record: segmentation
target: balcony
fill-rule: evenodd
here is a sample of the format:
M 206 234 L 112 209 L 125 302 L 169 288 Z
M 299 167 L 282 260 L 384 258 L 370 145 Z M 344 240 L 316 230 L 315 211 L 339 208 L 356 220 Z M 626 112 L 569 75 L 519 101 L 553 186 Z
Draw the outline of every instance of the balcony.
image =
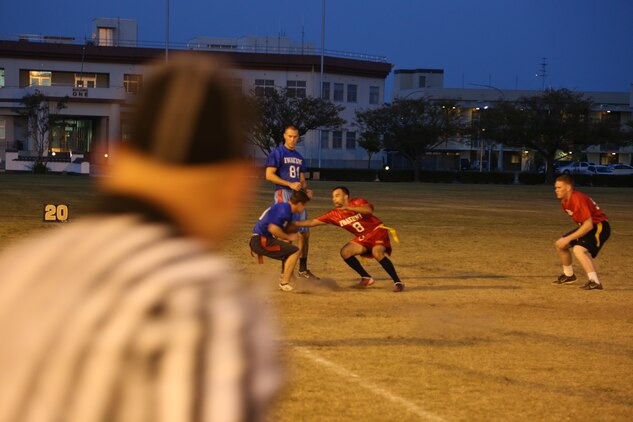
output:
M 22 88 L 13 88 L 5 87 L 0 90 L 0 100 L 11 100 L 18 101 L 26 95 L 34 94 L 36 90 L 40 92 L 47 97 L 52 98 L 63 98 L 67 97 L 71 100 L 79 99 L 89 101 L 109 101 L 113 102 L 126 100 L 127 96 L 123 87 L 99 88 L 82 88 L 66 85 L 54 85 L 50 86 L 29 86 Z

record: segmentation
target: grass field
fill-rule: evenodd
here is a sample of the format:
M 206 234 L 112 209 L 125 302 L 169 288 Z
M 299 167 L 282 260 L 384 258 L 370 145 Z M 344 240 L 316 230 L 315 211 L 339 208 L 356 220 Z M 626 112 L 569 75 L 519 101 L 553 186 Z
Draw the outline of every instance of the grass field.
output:
M 401 243 L 394 245 L 393 261 L 407 287 L 403 293 L 395 294 L 382 268 L 372 260 L 365 264 L 378 283 L 366 290 L 354 289 L 357 278 L 338 256 L 339 249 L 351 236 L 333 225 L 312 230 L 310 268 L 324 279 L 317 282 L 297 281 L 298 291 L 286 294 L 275 290 L 279 264 L 269 260 L 259 266 L 246 247 L 252 225 L 271 200 L 271 187 L 260 181 L 253 200 L 247 204 L 246 217 L 226 246 L 237 267 L 265 291 L 265 298 L 277 309 L 288 382 L 273 413 L 272 421 L 443 421 L 534 420 L 630 420 L 633 412 L 633 266 L 629 254 L 633 249 L 633 189 L 583 188 L 605 210 L 612 224 L 612 236 L 596 261 L 605 290 L 588 292 L 578 288 L 585 275 L 577 266 L 578 283 L 559 287 L 550 283 L 562 271 L 553 244 L 556 238 L 573 227 L 571 219 L 562 212 L 550 186 L 514 186 L 439 184 L 346 183 L 354 196 L 364 197 L 375 204 L 376 214 L 388 225 L 397 228 Z M 93 179 L 80 177 L 0 175 L 0 248 L 34 230 L 59 228 L 60 224 L 42 224 L 42 206 L 46 203 L 68 203 L 72 221 L 94 205 Z M 330 209 L 330 190 L 335 182 L 312 182 L 315 196 L 308 209 L 313 217 Z

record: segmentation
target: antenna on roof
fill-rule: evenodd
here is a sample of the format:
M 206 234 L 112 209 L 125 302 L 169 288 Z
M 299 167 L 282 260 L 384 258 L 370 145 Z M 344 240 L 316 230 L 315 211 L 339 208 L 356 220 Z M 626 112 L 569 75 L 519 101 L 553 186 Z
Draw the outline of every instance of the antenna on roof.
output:
M 545 90 L 545 81 L 546 79 L 549 75 L 547 71 L 547 58 L 543 56 L 540 66 L 540 72 L 536 74 L 537 77 L 541 77 L 542 79 L 542 90 Z

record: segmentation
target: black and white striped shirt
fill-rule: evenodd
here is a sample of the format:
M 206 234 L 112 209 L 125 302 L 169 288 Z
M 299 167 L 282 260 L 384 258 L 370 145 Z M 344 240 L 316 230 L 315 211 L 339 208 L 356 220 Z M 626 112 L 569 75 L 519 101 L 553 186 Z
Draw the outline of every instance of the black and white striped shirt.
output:
M 0 422 L 107 422 L 165 422 L 262 420 L 266 407 L 281 383 L 274 342 L 275 334 L 266 309 L 232 273 L 229 264 L 222 258 L 207 251 L 201 243 L 174 235 L 168 224 L 144 222 L 134 215 L 117 215 L 75 222 L 52 234 L 26 242 L 0 255 Z

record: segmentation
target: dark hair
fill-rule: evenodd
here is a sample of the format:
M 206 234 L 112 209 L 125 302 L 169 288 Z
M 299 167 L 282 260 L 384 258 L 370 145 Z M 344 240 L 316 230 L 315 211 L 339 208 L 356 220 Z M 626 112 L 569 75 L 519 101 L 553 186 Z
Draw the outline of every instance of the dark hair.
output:
M 299 132 L 299 130 L 296 126 L 292 125 L 288 125 L 284 130 L 284 134 L 288 129 L 294 130 L 298 132 Z
M 231 88 L 217 61 L 201 54 L 181 54 L 171 55 L 169 63 L 156 66 L 145 79 L 142 96 L 135 116 L 131 146 L 157 160 L 175 164 L 203 164 L 227 161 L 244 157 L 245 141 L 241 123 L 243 110 L 240 106 L 241 100 Z
M 303 203 L 303 204 L 307 203 L 310 199 L 307 194 L 307 193 L 301 190 L 299 191 L 294 191 L 291 196 L 289 201 L 293 204 Z
M 336 190 L 340 189 L 341 190 L 348 196 L 350 195 L 349 189 L 347 187 L 343 186 L 338 186 L 332 189 L 332 193 L 333 192 Z
M 574 181 L 573 177 L 567 174 L 564 174 L 559 176 L 554 180 L 559 181 L 565 183 L 569 185 L 574 186 Z

